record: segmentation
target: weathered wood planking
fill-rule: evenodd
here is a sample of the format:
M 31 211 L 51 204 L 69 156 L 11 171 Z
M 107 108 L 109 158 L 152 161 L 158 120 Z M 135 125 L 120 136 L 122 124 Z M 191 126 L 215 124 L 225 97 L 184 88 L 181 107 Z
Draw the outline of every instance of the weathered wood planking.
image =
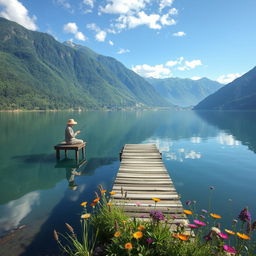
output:
M 149 215 L 151 210 L 158 210 L 169 216 L 174 217 L 170 222 L 170 228 L 174 230 L 177 226 L 173 223 L 180 222 L 188 223 L 188 219 L 184 214 L 182 205 L 178 195 L 171 179 L 162 160 L 162 156 L 155 144 L 126 144 L 121 153 L 121 160 L 120 167 L 113 186 L 113 190 L 117 193 L 113 197 L 117 205 L 123 206 L 125 211 L 130 217 L 134 217 L 140 219 L 149 220 Z M 159 198 L 161 201 L 155 204 L 152 198 Z M 186 232 L 190 232 L 188 228 Z

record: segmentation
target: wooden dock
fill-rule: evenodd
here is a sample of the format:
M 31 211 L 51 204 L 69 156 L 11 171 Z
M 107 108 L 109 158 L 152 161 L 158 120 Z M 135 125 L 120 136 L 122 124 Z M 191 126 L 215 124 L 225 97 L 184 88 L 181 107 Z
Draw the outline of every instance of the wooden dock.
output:
M 116 204 L 124 206 L 125 212 L 131 217 L 142 218 L 145 220 L 149 219 L 149 214 L 151 210 L 158 210 L 172 218 L 170 225 L 171 229 L 176 229 L 176 223 L 184 223 L 188 224 L 188 220 L 183 212 L 183 208 L 181 202 L 170 177 L 162 160 L 162 156 L 155 144 L 126 144 L 123 149 L 120 155 L 121 162 L 119 170 L 112 189 L 116 193 L 113 197 Z M 152 198 L 158 198 L 161 200 L 155 204 Z

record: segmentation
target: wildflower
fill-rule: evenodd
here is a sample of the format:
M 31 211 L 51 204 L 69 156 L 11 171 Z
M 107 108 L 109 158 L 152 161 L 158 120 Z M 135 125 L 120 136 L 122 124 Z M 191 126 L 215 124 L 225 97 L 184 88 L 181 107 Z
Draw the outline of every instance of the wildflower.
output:
M 141 231 L 145 230 L 145 226 L 144 225 L 140 225 L 138 228 L 139 231 Z
M 208 241 L 212 240 L 212 235 L 213 231 L 211 230 L 207 235 L 203 237 L 206 241 Z
M 140 231 L 138 231 L 134 233 L 133 236 L 134 238 L 139 239 L 143 237 L 143 233 Z
M 112 191 L 108 193 L 111 195 L 115 195 L 117 193 L 113 191 Z
M 183 210 L 184 213 L 188 215 L 192 215 L 192 211 L 188 210 Z
M 94 203 L 91 203 L 90 206 L 94 207 L 96 205 L 95 201 Z
M 148 244 L 152 244 L 153 243 L 153 239 L 151 238 L 147 238 L 146 241 Z
M 92 201 L 96 203 L 101 200 L 100 199 L 98 196 L 97 198 Z
M 123 219 L 122 223 L 125 224 L 128 222 L 124 220 Z
M 210 216 L 216 219 L 220 219 L 222 217 L 220 215 L 212 213 L 210 213 Z
M 113 204 L 110 202 L 108 202 L 107 205 L 110 206 Z
M 206 226 L 206 223 L 202 222 L 198 220 L 193 220 L 195 224 L 202 226 Z
M 102 195 L 106 193 L 107 190 L 101 190 L 101 193 Z
M 198 228 L 198 226 L 194 224 L 188 224 L 188 227 L 193 228 Z
M 204 213 L 208 213 L 208 211 L 204 209 L 200 210 Z
M 114 237 L 118 238 L 119 236 L 120 238 L 121 233 L 118 231 L 114 233 Z
M 141 204 L 141 202 L 136 202 L 136 206 L 138 206 L 138 208 Z
M 202 218 L 205 219 L 205 216 L 203 215 L 198 215 Z
M 232 247 L 228 245 L 223 245 L 223 247 L 224 251 L 225 251 L 232 254 L 236 254 L 236 252 L 235 248 Z
M 58 234 L 56 230 L 54 230 L 54 238 L 56 241 L 60 241 L 59 240 Z
M 188 235 L 178 234 L 178 238 L 181 240 L 185 241 L 188 240 L 189 236 Z
M 238 217 L 242 222 L 249 222 L 247 223 L 251 222 L 251 215 L 247 208 L 244 208 L 240 213 Z
M 251 239 L 250 238 L 248 235 L 237 232 L 237 236 L 238 236 L 243 239 L 247 240 Z
M 186 203 L 186 205 L 190 205 L 191 204 L 191 200 L 187 200 Z
M 233 223 L 236 224 L 238 221 L 239 220 L 233 219 Z
M 225 234 L 221 232 L 217 234 L 219 235 L 218 236 L 222 238 L 223 239 L 228 239 L 229 238 L 228 235 Z
M 88 205 L 87 204 L 87 202 L 83 202 L 79 205 L 84 206 Z
M 217 233 L 221 233 L 221 230 L 220 229 L 216 227 L 212 227 L 211 230 L 216 233 L 219 234 Z
M 131 243 L 126 243 L 125 245 L 125 249 L 131 250 L 133 248 Z
M 91 214 L 88 213 L 86 214 L 81 215 L 82 220 L 83 219 L 87 219 L 91 217 Z
M 160 201 L 160 199 L 158 198 L 152 198 L 152 200 L 156 203 Z
M 225 232 L 231 235 L 235 235 L 235 232 L 231 231 L 232 230 L 225 229 Z
M 67 223 L 65 223 L 66 226 L 69 231 L 73 234 L 74 234 L 74 230 L 72 226 Z
M 172 218 L 173 219 L 177 219 L 177 216 L 173 215 Z
M 164 220 L 164 216 L 161 211 L 156 211 L 152 210 L 151 212 L 150 210 L 150 218 L 151 216 L 153 220 L 156 221 Z

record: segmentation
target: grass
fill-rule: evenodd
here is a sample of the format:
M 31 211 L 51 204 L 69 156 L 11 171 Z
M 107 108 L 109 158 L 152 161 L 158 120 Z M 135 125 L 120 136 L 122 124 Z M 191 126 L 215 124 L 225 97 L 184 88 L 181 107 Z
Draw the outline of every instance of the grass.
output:
M 130 218 L 124 213 L 124 207 L 116 204 L 117 203 L 112 197 L 114 192 L 107 193 L 101 186 L 98 195 L 96 192 L 96 198 L 90 205 L 92 209 L 90 213 L 86 212 L 88 207 L 87 202 L 80 203 L 83 208 L 81 216 L 82 237 L 78 238 L 70 225 L 66 224 L 69 233 L 65 235 L 59 234 L 54 230 L 54 236 L 58 243 L 62 251 L 65 255 L 92 256 L 118 256 L 122 255 L 151 256 L 203 256 L 246 255 L 251 256 L 256 254 L 256 245 L 254 232 L 256 228 L 256 221 L 251 223 L 251 214 L 247 208 L 243 209 L 239 215 L 238 220 L 232 220 L 230 229 L 225 228 L 221 229 L 219 221 L 222 217 L 220 215 L 207 210 L 195 211 L 195 206 L 196 202 L 186 201 L 187 208 L 184 212 L 190 217 L 190 224 L 178 222 L 173 215 L 167 214 L 163 214 L 155 208 L 150 214 L 148 221 L 142 219 Z M 175 225 L 175 230 L 170 231 L 170 225 Z M 193 231 L 188 234 L 187 230 L 188 226 Z M 152 199 L 157 206 L 157 198 Z

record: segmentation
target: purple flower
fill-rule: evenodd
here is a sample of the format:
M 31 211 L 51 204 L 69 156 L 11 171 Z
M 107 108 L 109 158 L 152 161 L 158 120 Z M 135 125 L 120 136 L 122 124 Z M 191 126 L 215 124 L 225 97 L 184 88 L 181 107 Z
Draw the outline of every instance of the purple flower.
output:
M 153 239 L 152 238 L 148 238 L 147 237 L 146 242 L 149 244 L 153 243 Z
M 221 232 L 217 234 L 219 235 L 218 236 L 222 238 L 223 239 L 228 239 L 229 238 L 228 235 L 225 234 Z
M 190 205 L 191 204 L 191 200 L 187 200 L 186 203 L 186 205 Z
M 205 216 L 204 215 L 200 215 L 201 218 L 205 219 Z
M 208 213 L 208 211 L 204 209 L 200 210 L 204 213 Z
M 250 223 L 251 221 L 251 215 L 247 208 L 244 208 L 240 213 L 238 217 L 241 221 Z
M 209 235 L 204 236 L 204 239 L 207 241 L 212 240 L 212 231 L 211 231 L 207 234 Z
M 156 221 L 164 220 L 164 216 L 161 211 L 157 211 L 154 210 L 150 211 L 150 218 L 151 216 L 153 220 Z

